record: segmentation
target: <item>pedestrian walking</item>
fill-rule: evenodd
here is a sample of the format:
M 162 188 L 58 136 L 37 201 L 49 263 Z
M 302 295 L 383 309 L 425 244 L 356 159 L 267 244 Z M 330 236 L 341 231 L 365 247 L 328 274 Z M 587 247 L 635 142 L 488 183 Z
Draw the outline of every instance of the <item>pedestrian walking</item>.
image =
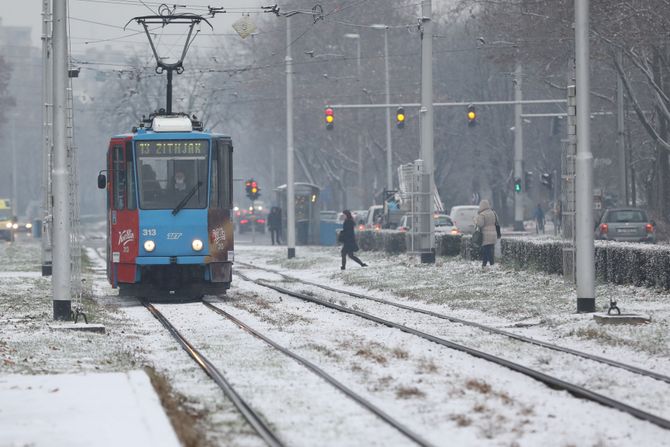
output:
M 535 208 L 533 216 L 536 223 L 536 234 L 544 234 L 545 219 L 545 215 L 540 203 L 538 203 L 536 208 Z
M 498 233 L 497 226 L 499 226 L 497 215 L 491 208 L 488 200 L 485 199 L 480 201 L 478 214 L 475 219 L 475 223 L 481 232 L 482 234 L 482 240 L 480 250 L 482 261 L 482 268 L 484 268 L 487 264 L 494 265 L 494 249 Z
M 355 229 L 355 222 L 351 213 L 349 210 L 344 210 L 345 220 L 343 223 L 343 227 L 339 235 L 339 241 L 343 244 L 341 252 L 342 259 L 341 270 L 345 270 L 346 266 L 346 260 L 347 256 L 356 262 L 362 267 L 368 266 L 353 254 L 359 250 L 355 237 L 354 227 Z
M 281 209 L 278 207 L 272 207 L 270 213 L 268 217 L 268 226 L 270 230 L 272 245 L 275 245 L 275 241 L 277 245 L 281 244 L 282 234 L 282 218 Z
M 558 200 L 555 205 L 554 210 L 554 231 L 555 235 L 559 235 L 561 233 L 562 229 L 562 201 Z

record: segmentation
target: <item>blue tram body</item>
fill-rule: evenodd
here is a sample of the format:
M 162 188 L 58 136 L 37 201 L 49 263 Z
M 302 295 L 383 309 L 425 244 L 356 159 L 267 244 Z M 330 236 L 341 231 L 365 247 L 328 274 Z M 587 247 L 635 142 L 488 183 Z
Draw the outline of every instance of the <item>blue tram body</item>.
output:
M 107 155 L 107 176 L 99 176 L 99 187 L 107 189 L 107 275 L 112 286 L 119 289 L 121 294 L 138 296 L 150 299 L 192 299 L 207 294 L 223 293 L 231 285 L 234 250 L 232 211 L 232 140 L 227 136 L 203 131 L 199 123 L 184 115 L 158 115 L 146 120 L 148 126 L 134 129 L 133 133 L 115 136 L 111 139 Z

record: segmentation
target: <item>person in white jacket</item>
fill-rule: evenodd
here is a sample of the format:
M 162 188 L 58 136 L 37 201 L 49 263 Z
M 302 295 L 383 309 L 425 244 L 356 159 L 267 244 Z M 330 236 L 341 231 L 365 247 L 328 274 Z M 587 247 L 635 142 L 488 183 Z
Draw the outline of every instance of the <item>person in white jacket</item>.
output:
M 489 265 L 494 265 L 494 249 L 497 237 L 496 223 L 497 221 L 497 215 L 491 208 L 488 200 L 485 199 L 480 201 L 478 214 L 475 219 L 475 223 L 482 233 L 482 238 L 481 249 L 482 267 L 486 266 L 488 261 Z

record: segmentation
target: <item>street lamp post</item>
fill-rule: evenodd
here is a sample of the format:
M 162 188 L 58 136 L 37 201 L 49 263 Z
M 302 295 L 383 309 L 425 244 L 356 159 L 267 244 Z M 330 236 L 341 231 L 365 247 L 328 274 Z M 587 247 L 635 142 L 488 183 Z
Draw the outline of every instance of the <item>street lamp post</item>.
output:
M 295 208 L 294 173 L 294 146 L 293 123 L 293 60 L 291 54 L 291 45 L 292 47 L 290 20 L 292 16 L 299 14 L 308 14 L 317 17 L 315 11 L 308 11 L 295 10 L 280 14 L 286 18 L 286 55 L 285 59 L 286 89 L 287 149 L 287 186 L 286 190 L 287 196 L 287 256 L 290 259 L 295 257 L 295 245 L 296 241 L 295 226 Z M 314 21 L 319 20 L 323 17 L 319 16 Z
M 286 102 L 287 128 L 287 186 L 286 190 L 287 194 L 287 237 L 288 259 L 295 258 L 295 210 L 294 175 L 293 107 L 293 63 L 291 55 L 291 39 L 290 16 L 286 16 L 286 56 L 285 60 L 286 64 L 286 92 L 287 98 Z
M 358 142 L 358 194 L 360 203 L 358 208 L 363 208 L 365 204 L 363 177 L 362 136 L 361 130 L 359 127 L 357 140 Z M 361 43 L 360 34 L 354 33 L 348 33 L 343 36 L 350 39 L 355 39 L 357 43 L 357 87 L 359 94 L 361 93 Z M 361 121 L 361 112 L 357 110 L 357 122 L 360 127 Z
M 391 111 L 387 106 L 386 111 L 386 186 L 387 190 L 393 190 L 392 164 L 392 151 L 391 128 Z M 388 26 L 383 24 L 375 24 L 371 26 L 373 29 L 384 30 L 384 49 L 385 71 L 385 90 L 386 104 L 390 104 L 390 93 L 389 70 L 388 45 Z

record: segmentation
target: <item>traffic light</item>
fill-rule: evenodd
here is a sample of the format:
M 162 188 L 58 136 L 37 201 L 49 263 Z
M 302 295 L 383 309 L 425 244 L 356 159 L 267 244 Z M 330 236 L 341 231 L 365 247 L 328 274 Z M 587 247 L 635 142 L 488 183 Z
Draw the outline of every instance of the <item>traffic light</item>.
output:
M 514 180 L 514 190 L 516 193 L 520 193 L 522 190 L 522 181 L 520 178 L 516 177 Z
M 468 126 L 472 127 L 476 125 L 477 123 L 476 118 L 477 120 L 477 115 L 476 113 L 475 106 L 471 104 L 467 107 L 467 112 Z
M 246 194 L 249 199 L 253 201 L 257 199 L 260 195 L 260 189 L 257 183 L 253 178 L 246 181 L 245 186 Z
M 548 173 L 542 173 L 541 176 L 541 183 L 548 188 L 548 189 L 553 190 L 553 178 L 552 174 Z
M 334 112 L 332 108 L 326 108 L 325 111 L 325 117 L 326 129 L 328 130 L 332 130 L 334 126 Z
M 531 189 L 533 177 L 533 172 L 531 171 L 525 171 L 525 179 L 524 177 L 525 190 L 527 191 Z
M 396 124 L 397 128 L 403 128 L 405 124 L 405 120 L 406 116 L 405 115 L 404 108 L 399 106 L 396 112 Z

